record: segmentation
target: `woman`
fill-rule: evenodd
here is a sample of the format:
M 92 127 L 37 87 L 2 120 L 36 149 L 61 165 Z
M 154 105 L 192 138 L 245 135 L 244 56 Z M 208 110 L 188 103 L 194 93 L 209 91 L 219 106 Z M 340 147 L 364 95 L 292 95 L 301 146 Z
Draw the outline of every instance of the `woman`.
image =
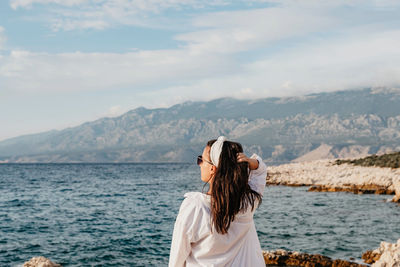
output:
M 175 222 L 172 240 L 169 263 L 169 267 L 189 266 L 265 266 L 253 219 L 255 208 L 260 204 L 266 181 L 266 167 L 261 158 L 255 154 L 249 159 L 243 152 L 242 146 L 238 143 L 228 141 L 222 136 L 215 140 L 209 141 L 203 151 L 202 156 L 198 156 L 198 164 L 201 170 L 201 179 L 209 184 L 209 190 L 207 194 L 196 192 L 186 193 Z

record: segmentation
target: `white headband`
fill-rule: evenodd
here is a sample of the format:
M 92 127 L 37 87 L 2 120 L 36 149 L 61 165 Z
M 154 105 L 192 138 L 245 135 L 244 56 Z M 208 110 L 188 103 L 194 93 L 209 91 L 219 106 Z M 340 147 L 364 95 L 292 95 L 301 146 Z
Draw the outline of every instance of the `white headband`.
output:
M 210 152 L 210 158 L 212 163 L 216 166 L 218 166 L 219 160 L 223 145 L 224 141 L 228 140 L 223 136 L 220 136 L 213 144 L 211 147 Z

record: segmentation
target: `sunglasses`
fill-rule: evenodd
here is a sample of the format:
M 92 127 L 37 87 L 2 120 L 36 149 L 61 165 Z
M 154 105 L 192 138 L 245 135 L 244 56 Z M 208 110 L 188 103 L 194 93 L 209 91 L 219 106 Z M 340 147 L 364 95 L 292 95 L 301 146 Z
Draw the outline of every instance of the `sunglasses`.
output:
M 212 165 L 215 165 L 211 162 L 203 159 L 201 155 L 197 157 L 197 165 L 199 165 L 203 163 L 203 161 L 204 161 Z

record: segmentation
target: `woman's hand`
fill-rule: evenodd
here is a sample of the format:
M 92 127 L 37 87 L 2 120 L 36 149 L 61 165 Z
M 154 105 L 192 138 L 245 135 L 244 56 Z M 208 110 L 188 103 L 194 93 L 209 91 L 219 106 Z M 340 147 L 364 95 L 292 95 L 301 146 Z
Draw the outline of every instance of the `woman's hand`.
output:
M 257 159 L 248 158 L 244 153 L 238 153 L 237 156 L 237 161 L 238 163 L 243 162 L 248 162 L 250 171 L 251 170 L 254 170 L 258 168 L 259 163 Z

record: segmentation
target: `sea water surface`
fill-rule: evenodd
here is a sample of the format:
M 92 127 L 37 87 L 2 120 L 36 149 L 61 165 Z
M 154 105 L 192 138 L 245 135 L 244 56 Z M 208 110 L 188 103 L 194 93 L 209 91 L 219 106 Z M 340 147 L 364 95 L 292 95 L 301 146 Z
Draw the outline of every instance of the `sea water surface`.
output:
M 193 164 L 165 163 L 167 164 L 0 164 L 0 266 L 19 266 L 32 257 L 41 255 L 65 266 L 167 266 L 174 221 L 185 191 L 202 191 L 204 185 L 201 181 L 199 168 Z M 330 257 L 346 259 L 352 257 L 359 259 L 364 251 L 378 247 L 381 241 L 395 242 L 400 236 L 400 208 L 397 204 L 384 202 L 391 196 L 373 195 L 357 195 L 346 193 L 325 193 L 307 192 L 307 187 L 273 187 L 266 187 L 263 202 L 255 214 L 255 222 L 262 249 L 267 250 L 283 249 L 322 254 Z

